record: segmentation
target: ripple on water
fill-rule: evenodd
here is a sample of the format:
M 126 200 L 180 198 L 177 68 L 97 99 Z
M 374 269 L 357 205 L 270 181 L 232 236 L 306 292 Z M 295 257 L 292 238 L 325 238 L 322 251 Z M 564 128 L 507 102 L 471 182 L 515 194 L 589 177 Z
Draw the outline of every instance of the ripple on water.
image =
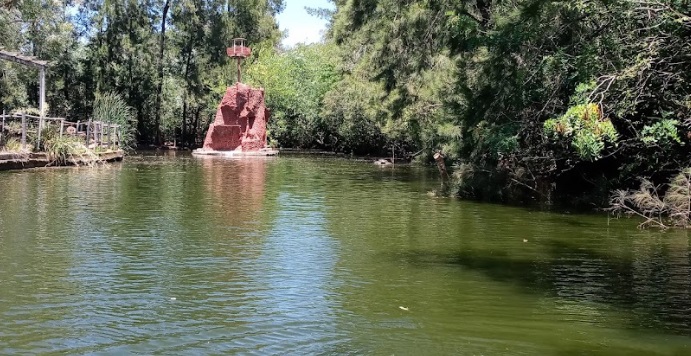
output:
M 200 160 L 179 156 L 134 157 L 121 165 L 79 170 L 50 170 L 0 175 L 0 342 L 0 354 L 66 353 L 71 354 L 231 354 L 564 354 L 568 353 L 679 354 L 689 352 L 691 324 L 691 273 L 688 236 L 684 233 L 653 234 L 635 231 L 635 224 L 607 225 L 607 218 L 551 214 L 499 206 L 429 198 L 425 193 L 437 186 L 435 174 L 405 166 L 388 169 L 347 161 L 282 157 L 274 160 Z

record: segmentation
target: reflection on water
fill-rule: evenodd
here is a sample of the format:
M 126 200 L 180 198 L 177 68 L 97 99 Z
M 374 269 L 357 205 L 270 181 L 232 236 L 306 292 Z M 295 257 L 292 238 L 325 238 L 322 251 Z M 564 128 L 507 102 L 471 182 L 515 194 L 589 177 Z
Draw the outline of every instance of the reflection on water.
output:
M 662 233 L 636 230 L 633 222 L 608 223 L 605 217 L 564 215 L 427 197 L 426 192 L 436 187 L 435 173 L 404 166 L 387 169 L 350 161 L 283 157 L 265 160 L 198 159 L 184 155 L 130 157 L 125 163 L 89 169 L 63 169 L 0 173 L 0 354 L 72 353 L 123 354 L 223 354 L 234 353 L 277 354 L 617 354 L 688 354 L 691 350 L 691 271 L 688 234 L 680 231 Z
M 335 325 L 335 315 L 338 310 L 338 295 L 333 291 L 339 284 L 333 273 L 334 265 L 338 257 L 336 244 L 325 231 L 324 206 L 319 198 L 281 193 L 277 200 L 279 212 L 273 228 L 266 237 L 259 257 L 248 273 L 253 284 L 260 287 L 251 292 L 253 299 L 249 313 L 242 317 L 250 325 L 263 325 L 260 329 L 237 341 L 263 354 L 283 353 L 306 354 L 333 352 L 337 346 L 345 341 Z
M 262 206 L 264 199 L 264 195 L 267 165 L 273 163 L 269 160 L 261 159 L 220 159 L 216 157 L 200 157 L 204 180 L 203 185 L 206 191 L 207 197 L 206 201 L 211 205 L 207 207 L 212 209 L 217 223 L 226 224 L 233 227 L 244 226 L 250 228 L 261 220 L 257 214 L 262 214 Z

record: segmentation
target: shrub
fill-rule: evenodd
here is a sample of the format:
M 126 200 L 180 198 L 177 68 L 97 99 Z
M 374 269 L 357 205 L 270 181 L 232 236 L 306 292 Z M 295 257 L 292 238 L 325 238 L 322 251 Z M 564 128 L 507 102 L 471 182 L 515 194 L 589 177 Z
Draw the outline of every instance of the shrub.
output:
M 663 119 L 651 125 L 646 125 L 641 132 L 641 140 L 647 145 L 666 145 L 674 142 L 678 144 L 683 144 L 679 138 L 677 126 L 679 123 L 677 120 Z
M 24 151 L 21 144 L 20 140 L 19 140 L 15 138 L 8 138 L 5 142 L 3 147 L 2 148 L 3 151 L 12 152 L 20 152 Z
M 571 139 L 571 145 L 582 159 L 590 161 L 595 161 L 601 157 L 601 153 L 605 147 L 605 142 L 616 142 L 618 135 L 611 121 L 602 117 L 599 105 L 592 103 L 572 106 L 562 117 L 547 120 L 543 125 L 546 136 L 554 140 L 561 139 Z
M 87 148 L 81 140 L 73 137 L 65 136 L 61 137 L 55 136 L 46 140 L 44 144 L 44 151 L 50 156 L 54 163 L 63 164 L 67 163 L 78 164 L 78 162 L 86 162 L 91 163 L 97 161 L 98 158 L 95 153 Z

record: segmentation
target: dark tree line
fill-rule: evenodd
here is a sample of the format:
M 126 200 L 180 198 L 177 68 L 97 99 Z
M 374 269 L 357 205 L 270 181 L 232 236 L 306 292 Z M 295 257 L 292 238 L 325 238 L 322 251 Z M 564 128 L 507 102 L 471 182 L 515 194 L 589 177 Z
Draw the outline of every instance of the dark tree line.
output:
M 319 138 L 300 145 L 324 146 L 349 152 L 416 154 L 428 160 L 436 150 L 444 153 L 450 164 L 455 164 L 456 192 L 462 195 L 500 199 L 517 194 L 551 201 L 556 195 L 583 197 L 588 193 L 605 198 L 612 188 L 638 185 L 639 177 L 651 177 L 660 183 L 691 164 L 691 5 L 688 0 L 588 0 L 565 1 L 525 0 L 405 0 L 334 0 L 335 11 L 312 9 L 313 13 L 331 18 L 327 44 L 336 48 L 328 56 L 336 56 L 337 73 L 330 90 L 324 91 L 320 113 L 306 136 Z M 298 116 L 285 127 L 305 119 Z
M 274 16 L 284 8 L 283 0 L 250 1 L 246 0 L 96 0 L 72 1 L 24 0 L 3 3 L 0 8 L 0 46 L 7 50 L 35 56 L 53 62 L 47 78 L 49 115 L 85 119 L 91 115 L 95 98 L 100 93 L 117 93 L 131 107 L 139 142 L 160 144 L 165 140 L 177 139 L 193 145 L 215 109 L 218 94 L 223 92 L 228 80 L 229 62 L 224 55 L 226 47 L 234 37 L 246 37 L 251 43 L 275 46 L 281 38 Z M 9 63 L 0 63 L 0 109 L 8 111 L 26 110 L 37 106 L 36 81 L 31 70 Z

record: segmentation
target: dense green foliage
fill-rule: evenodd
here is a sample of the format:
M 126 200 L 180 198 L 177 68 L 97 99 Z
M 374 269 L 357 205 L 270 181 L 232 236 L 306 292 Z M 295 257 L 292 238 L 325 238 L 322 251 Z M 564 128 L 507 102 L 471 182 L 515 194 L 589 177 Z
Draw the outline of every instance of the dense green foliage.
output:
M 558 118 L 545 121 L 544 126 L 546 136 L 554 141 L 563 140 L 570 140 L 573 148 L 581 159 L 591 161 L 599 159 L 607 141 L 612 142 L 616 142 L 618 135 L 611 121 L 602 118 L 600 106 L 593 103 L 571 106 L 564 115 Z
M 270 46 L 276 45 L 281 36 L 273 16 L 284 8 L 283 0 L 248 1 L 244 0 L 165 0 L 148 1 L 134 0 L 86 0 L 82 1 L 25 0 L 0 3 L 0 46 L 4 49 L 38 57 L 52 62 L 47 79 L 47 101 L 50 108 L 49 115 L 84 120 L 92 116 L 97 98 L 108 93 L 116 93 L 124 99 L 136 123 L 137 138 L 141 143 L 180 140 L 193 144 L 203 134 L 203 130 L 216 108 L 219 97 L 216 88 L 230 83 L 229 74 L 233 67 L 224 52 L 233 37 L 244 37 L 253 44 L 265 42 Z M 0 109 L 10 111 L 20 108 L 36 107 L 38 102 L 38 87 L 36 70 L 0 60 Z
M 269 135 L 274 144 L 286 147 L 333 147 L 336 141 L 329 129 L 330 125 L 324 121 L 321 111 L 321 104 L 325 94 L 333 88 L 338 76 L 336 70 L 337 60 L 331 53 L 335 50 L 334 46 L 317 44 L 309 46 L 300 45 L 287 51 L 277 51 L 272 48 L 262 50 L 257 58 L 248 68 L 246 80 L 251 84 L 267 89 L 267 104 L 273 113 L 269 125 Z
M 689 163 L 689 135 L 691 118 L 691 2 L 679 0 L 655 1 L 601 0 L 547 1 L 542 0 L 406 1 L 337 0 L 329 38 L 339 46 L 342 59 L 343 79 L 327 97 L 325 112 L 347 108 L 363 99 L 352 95 L 353 91 L 374 98 L 361 128 L 384 136 L 381 146 L 393 142 L 411 152 L 419 149 L 426 153 L 441 149 L 452 162 L 462 163 L 463 169 L 456 169 L 459 193 L 478 197 L 507 198 L 519 188 L 549 200 L 553 192 L 582 195 L 585 191 L 600 194 L 614 187 L 634 185 L 640 175 L 663 181 Z

